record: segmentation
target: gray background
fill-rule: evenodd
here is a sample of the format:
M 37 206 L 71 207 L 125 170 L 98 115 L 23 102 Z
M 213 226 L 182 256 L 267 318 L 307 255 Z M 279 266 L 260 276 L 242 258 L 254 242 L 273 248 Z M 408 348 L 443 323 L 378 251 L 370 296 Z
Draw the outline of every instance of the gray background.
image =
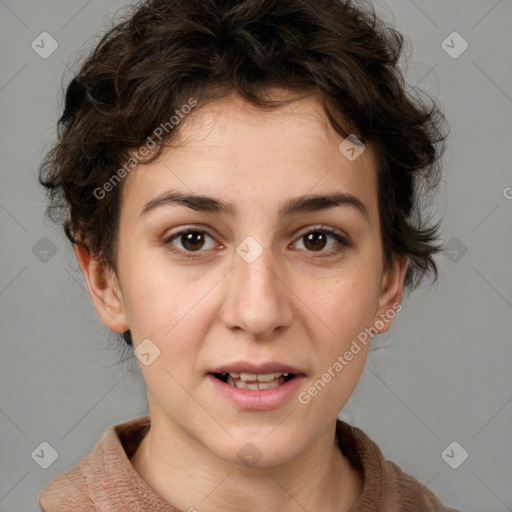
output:
M 407 78 L 440 100 L 452 128 L 444 161 L 445 172 L 435 213 L 444 214 L 443 235 L 450 250 L 438 257 L 440 280 L 434 287 L 423 286 L 408 297 L 390 332 L 374 339 L 374 347 L 360 383 L 340 417 L 362 428 L 392 461 L 432 489 L 445 504 L 467 511 L 501 512 L 512 509 L 511 469 L 512 381 L 511 373 L 512 251 L 512 141 L 512 41 L 511 36 L 512 4 L 511 0 L 382 0 L 375 2 L 378 12 L 397 26 L 409 40 Z M 120 0 L 0 0 L 1 77 L 0 81 L 1 149 L 0 223 L 2 236 L 0 287 L 1 327 L 0 427 L 1 451 L 0 511 L 39 512 L 37 501 L 42 487 L 55 476 L 72 467 L 91 450 L 107 427 L 147 413 L 142 380 L 134 360 L 120 363 L 115 341 L 96 317 L 71 250 L 60 231 L 43 218 L 45 198 L 35 179 L 41 156 L 53 139 L 62 99 L 62 79 L 69 80 L 69 67 L 84 48 L 92 46 L 115 12 L 126 3 Z M 58 49 L 44 60 L 30 45 L 45 30 L 58 42 Z M 30 456 L 46 440 L 58 453 L 58 458 L 45 470 Z M 470 456 L 455 470 L 440 455 L 455 440 Z M 441 44 L 455 30 L 470 44 L 465 53 L 453 58 L 463 48 L 461 39 L 448 38 L 450 57 Z M 449 452 L 452 464 L 461 460 L 461 447 Z M 52 49 L 47 39 L 44 51 Z

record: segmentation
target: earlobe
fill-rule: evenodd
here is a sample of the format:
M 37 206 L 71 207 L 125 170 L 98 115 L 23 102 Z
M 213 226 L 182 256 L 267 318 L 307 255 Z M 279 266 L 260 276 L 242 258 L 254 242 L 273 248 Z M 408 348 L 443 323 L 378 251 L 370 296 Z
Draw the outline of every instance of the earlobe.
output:
M 375 321 L 375 327 L 381 334 L 385 332 L 390 328 L 392 321 L 396 314 L 402 307 L 401 305 L 403 293 L 403 285 L 409 262 L 409 258 L 400 255 L 396 255 L 391 266 L 385 274 L 383 278 L 381 292 L 377 314 Z
M 114 272 L 106 267 L 105 265 L 91 254 L 87 247 L 75 243 L 74 248 L 76 257 L 85 280 L 94 306 L 98 314 L 103 322 L 107 327 L 115 332 L 123 332 L 129 329 L 124 310 L 122 296 L 117 278 Z

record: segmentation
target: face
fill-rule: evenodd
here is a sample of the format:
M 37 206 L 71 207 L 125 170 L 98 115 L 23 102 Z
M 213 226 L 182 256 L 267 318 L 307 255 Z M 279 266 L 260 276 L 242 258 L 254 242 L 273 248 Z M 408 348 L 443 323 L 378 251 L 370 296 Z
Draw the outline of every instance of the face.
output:
M 400 300 L 405 265 L 396 263 L 386 273 L 383 268 L 377 197 L 377 172 L 371 147 L 351 162 L 338 148 L 343 139 L 330 126 L 317 100 L 303 98 L 271 112 L 257 109 L 233 94 L 190 113 L 180 127 L 179 137 L 156 162 L 141 166 L 127 177 L 123 188 L 118 241 L 117 276 L 111 275 L 101 284 L 101 266 L 79 256 L 96 308 L 107 326 L 116 331 L 131 330 L 134 346 L 146 355 L 138 362 L 146 385 L 150 414 L 155 428 L 180 434 L 183 440 L 226 461 L 239 462 L 238 455 L 249 442 L 257 447 L 260 465 L 284 464 L 315 444 L 333 424 L 358 381 L 366 359 L 369 344 L 358 343 L 359 351 L 343 358 L 360 335 Z M 376 330 L 383 332 L 389 328 L 389 321 Z

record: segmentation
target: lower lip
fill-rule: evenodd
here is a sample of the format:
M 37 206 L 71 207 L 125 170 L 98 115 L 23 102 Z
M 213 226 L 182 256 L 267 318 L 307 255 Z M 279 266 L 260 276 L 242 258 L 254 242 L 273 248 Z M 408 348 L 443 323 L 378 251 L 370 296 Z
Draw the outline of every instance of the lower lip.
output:
M 298 375 L 278 387 L 270 389 L 254 390 L 241 389 L 223 382 L 211 374 L 207 374 L 208 381 L 212 383 L 216 391 L 220 392 L 226 399 L 234 405 L 242 409 L 265 410 L 280 407 L 290 400 L 292 396 L 296 395 L 305 377 L 304 375 Z

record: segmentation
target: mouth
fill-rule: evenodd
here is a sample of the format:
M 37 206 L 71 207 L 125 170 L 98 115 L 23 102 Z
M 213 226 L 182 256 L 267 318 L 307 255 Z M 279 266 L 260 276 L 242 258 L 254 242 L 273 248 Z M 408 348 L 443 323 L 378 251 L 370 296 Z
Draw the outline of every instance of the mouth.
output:
M 295 374 L 288 372 L 257 373 L 233 372 L 222 372 L 220 373 L 212 373 L 213 376 L 226 384 L 240 389 L 253 390 L 264 390 L 276 388 L 295 378 Z
M 278 362 L 263 362 L 259 364 L 246 360 L 231 363 L 227 363 L 212 369 L 207 373 L 208 381 L 214 386 L 210 389 L 219 394 L 226 400 L 238 409 L 247 410 L 269 410 L 283 406 L 291 401 L 303 384 L 306 377 L 305 372 L 299 368 Z

